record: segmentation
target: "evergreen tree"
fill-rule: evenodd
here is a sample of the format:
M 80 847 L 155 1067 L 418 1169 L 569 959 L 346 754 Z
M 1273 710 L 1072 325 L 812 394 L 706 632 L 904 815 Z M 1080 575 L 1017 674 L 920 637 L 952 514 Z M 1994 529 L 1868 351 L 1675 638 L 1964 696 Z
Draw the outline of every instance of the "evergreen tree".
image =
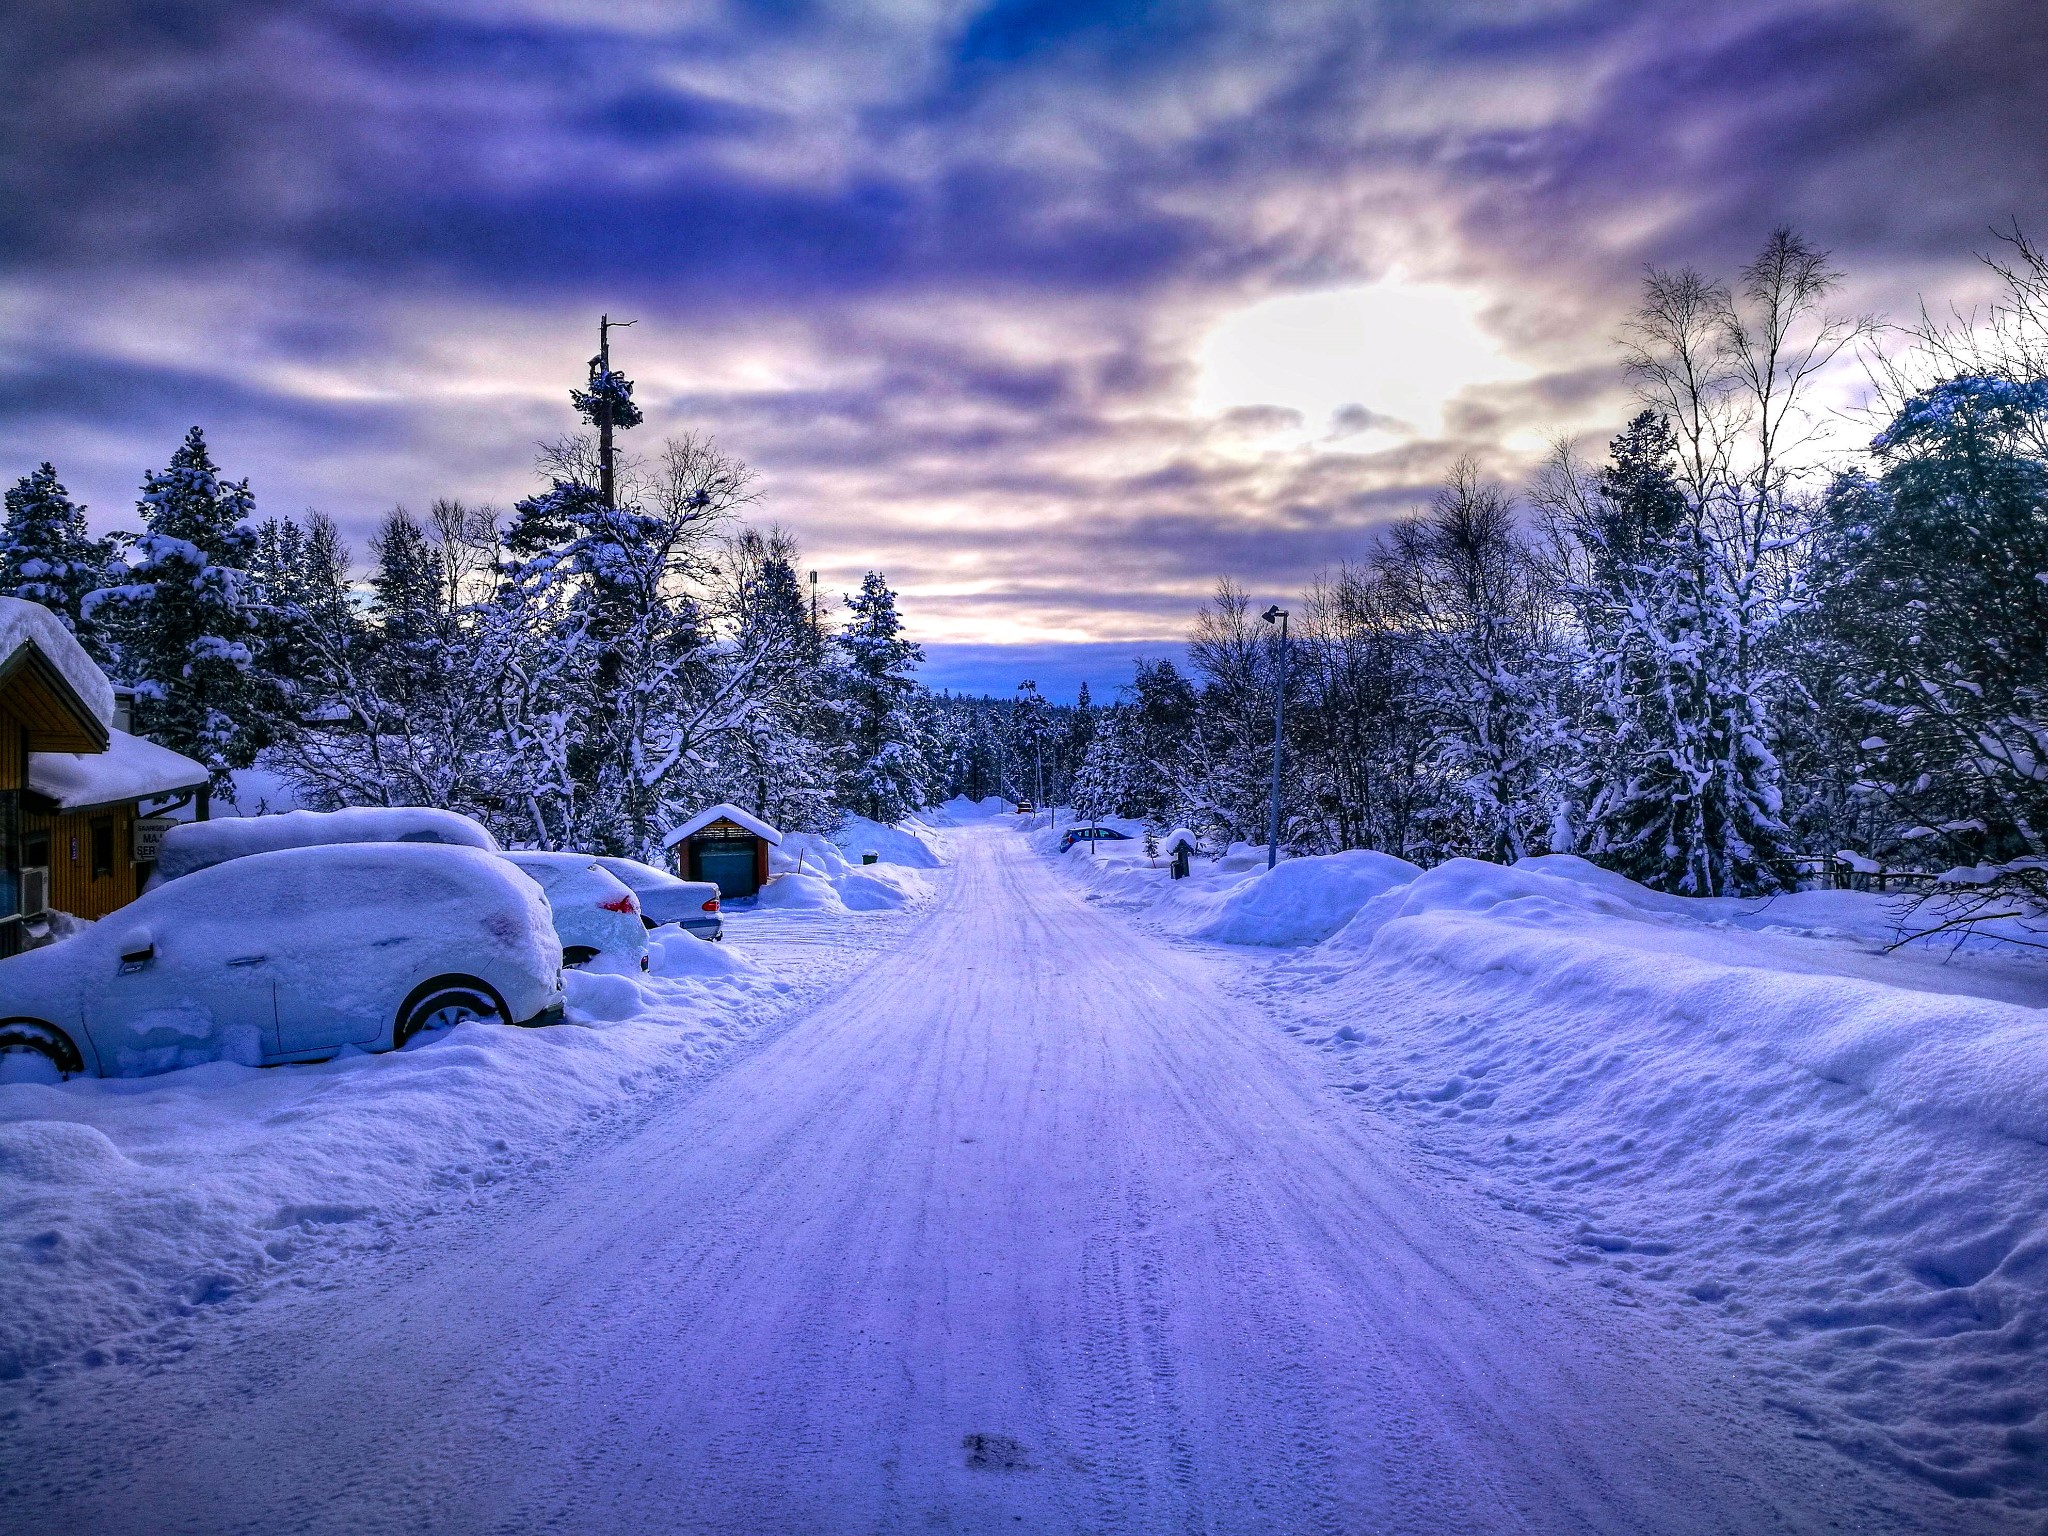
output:
M 840 801 L 873 820 L 892 824 L 927 801 L 929 769 L 911 705 L 918 688 L 912 670 L 923 658 L 922 648 L 902 637 L 895 595 L 879 572 L 866 574 L 861 591 L 846 600 L 851 619 L 834 640 L 841 653 L 851 752 L 850 761 L 840 781 Z
M 99 660 L 107 660 L 93 626 L 83 620 L 84 599 L 107 582 L 115 559 L 113 540 L 93 537 L 88 531 L 83 508 L 72 501 L 50 463 L 46 462 L 5 492 L 5 524 L 0 526 L 0 592 L 41 604 L 56 613 Z
M 258 665 L 264 600 L 249 567 L 257 553 L 257 538 L 246 522 L 254 505 L 246 482 L 223 481 L 198 427 L 193 427 L 165 470 L 147 475 L 138 504 L 144 530 L 131 546 L 123 582 L 92 594 L 83 611 L 88 624 L 105 621 L 112 636 L 118 669 L 136 691 L 135 719 L 138 731 L 206 764 L 217 790 L 227 789 L 229 770 L 247 766 L 269 738 L 280 695 L 275 681 Z
M 1968 376 L 1945 381 L 1911 398 L 1872 446 L 1882 470 L 1876 478 L 1855 472 L 1838 478 L 1823 501 L 1821 545 L 1813 572 L 1824 623 L 1862 725 L 1856 750 L 1864 789 L 1889 810 L 1890 835 L 1877 854 L 1984 868 L 2048 901 L 2048 896 L 2048 637 L 2048 464 L 2037 445 L 2048 439 L 2048 382 Z
M 1643 411 L 1612 444 L 1609 463 L 1572 526 L 1586 554 L 1586 579 L 1579 594 L 1602 717 L 1595 757 L 1603 775 L 1590 812 L 1592 857 L 1651 887 L 1686 895 L 1719 895 L 1780 889 L 1793 882 L 1775 758 L 1766 744 L 1766 726 L 1751 664 L 1739 653 L 1746 628 L 1734 619 L 1712 528 L 1684 489 L 1674 468 L 1678 452 L 1671 424 L 1657 412 Z

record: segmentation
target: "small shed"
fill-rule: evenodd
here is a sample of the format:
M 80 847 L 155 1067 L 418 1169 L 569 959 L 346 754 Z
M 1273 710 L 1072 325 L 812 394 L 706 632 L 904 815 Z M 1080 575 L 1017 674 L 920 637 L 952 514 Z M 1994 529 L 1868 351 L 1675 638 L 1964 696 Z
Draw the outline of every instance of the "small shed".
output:
M 1192 833 L 1186 827 L 1177 827 L 1168 833 L 1162 845 L 1171 862 L 1171 878 L 1178 880 L 1187 877 L 1190 872 L 1190 861 L 1193 854 L 1198 851 L 1198 844 Z
M 769 849 L 780 844 L 783 834 L 759 818 L 728 803 L 708 807 L 664 837 L 663 848 L 671 852 L 678 875 L 685 879 L 711 881 L 718 884 L 722 898 L 736 899 L 754 896 L 769 879 Z

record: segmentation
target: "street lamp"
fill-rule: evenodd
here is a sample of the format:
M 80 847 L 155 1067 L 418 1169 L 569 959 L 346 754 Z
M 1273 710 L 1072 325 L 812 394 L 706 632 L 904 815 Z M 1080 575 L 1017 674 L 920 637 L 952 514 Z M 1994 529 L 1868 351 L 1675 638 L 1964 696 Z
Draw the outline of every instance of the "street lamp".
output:
M 1276 689 L 1269 825 L 1269 871 L 1277 865 L 1277 851 L 1281 822 L 1281 783 L 1284 730 L 1284 715 L 1288 654 L 1288 612 L 1274 604 L 1260 617 L 1269 625 L 1277 621 L 1279 646 Z

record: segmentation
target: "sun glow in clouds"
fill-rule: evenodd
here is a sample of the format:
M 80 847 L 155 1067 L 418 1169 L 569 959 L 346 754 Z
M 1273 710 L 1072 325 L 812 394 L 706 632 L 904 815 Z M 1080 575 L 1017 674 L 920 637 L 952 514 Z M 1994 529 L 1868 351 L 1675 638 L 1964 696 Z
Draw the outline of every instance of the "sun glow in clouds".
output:
M 1200 373 L 1195 407 L 1206 415 L 1260 405 L 1299 412 L 1310 437 L 1350 436 L 1378 430 L 1434 437 L 1442 432 L 1444 407 L 1468 386 L 1526 377 L 1530 371 L 1507 356 L 1477 320 L 1482 298 L 1464 289 L 1390 279 L 1381 283 L 1265 299 L 1224 317 L 1203 340 L 1196 356 Z

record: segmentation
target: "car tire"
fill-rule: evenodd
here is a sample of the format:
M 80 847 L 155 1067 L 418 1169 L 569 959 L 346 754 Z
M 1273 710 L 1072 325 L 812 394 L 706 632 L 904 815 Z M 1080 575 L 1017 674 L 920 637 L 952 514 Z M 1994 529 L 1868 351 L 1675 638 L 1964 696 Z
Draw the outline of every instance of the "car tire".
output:
M 19 1017 L 0 1020 L 0 1082 L 61 1081 L 84 1072 L 83 1058 L 76 1044 L 61 1030 L 41 1020 Z
M 568 966 L 582 966 L 597 958 L 599 952 L 595 947 L 580 945 L 564 946 L 563 953 L 563 965 Z
M 393 1034 L 393 1049 L 401 1047 L 416 1035 L 431 1030 L 452 1028 L 455 1024 L 469 1020 L 510 1024 L 509 1011 L 500 996 L 486 983 L 472 977 L 444 975 L 415 989 L 398 1011 Z

